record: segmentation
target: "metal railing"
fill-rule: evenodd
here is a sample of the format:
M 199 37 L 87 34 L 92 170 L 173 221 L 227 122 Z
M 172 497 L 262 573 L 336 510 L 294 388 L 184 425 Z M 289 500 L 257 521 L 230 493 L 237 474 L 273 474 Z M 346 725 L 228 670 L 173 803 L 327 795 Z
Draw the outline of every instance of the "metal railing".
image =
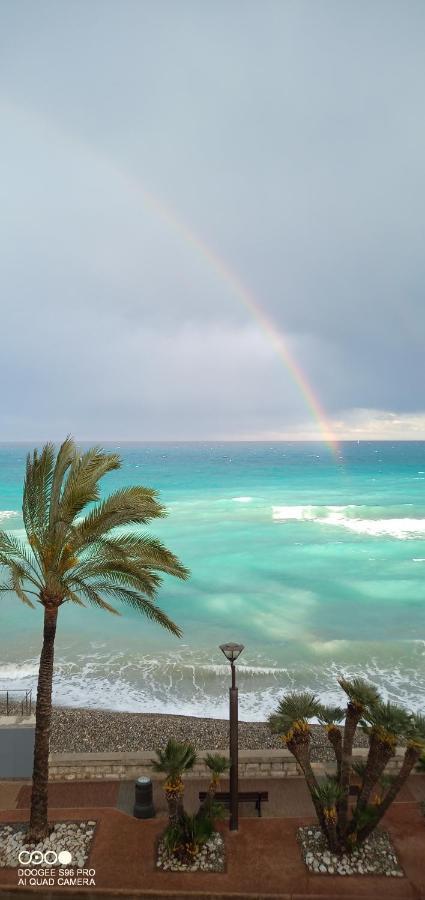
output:
M 13 714 L 16 714 L 16 708 L 20 708 L 22 716 L 30 716 L 32 711 L 32 689 L 15 689 L 13 690 L 0 690 L 0 708 L 5 706 L 6 716 Z M 19 698 L 15 696 L 19 694 Z

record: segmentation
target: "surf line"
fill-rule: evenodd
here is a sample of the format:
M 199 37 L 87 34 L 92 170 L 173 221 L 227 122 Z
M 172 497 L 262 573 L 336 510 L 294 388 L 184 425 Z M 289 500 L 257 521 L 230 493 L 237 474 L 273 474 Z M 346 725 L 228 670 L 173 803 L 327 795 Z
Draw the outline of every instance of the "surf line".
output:
M 306 406 L 313 418 L 317 423 L 324 442 L 329 448 L 337 463 L 341 464 L 342 458 L 341 448 L 320 400 L 289 347 L 286 337 L 265 311 L 258 300 L 224 258 L 180 218 L 174 210 L 146 187 L 140 178 L 130 173 L 107 154 L 93 145 L 80 135 L 70 134 L 45 115 L 33 109 L 29 110 L 15 103 L 10 103 L 0 96 L 0 105 L 18 115 L 23 116 L 27 124 L 36 122 L 46 137 L 46 131 L 65 144 L 73 144 L 90 156 L 96 165 L 100 164 L 122 183 L 131 194 L 140 194 L 153 213 L 178 234 L 185 242 L 199 253 L 235 297 L 253 317 L 281 360 L 304 400 Z

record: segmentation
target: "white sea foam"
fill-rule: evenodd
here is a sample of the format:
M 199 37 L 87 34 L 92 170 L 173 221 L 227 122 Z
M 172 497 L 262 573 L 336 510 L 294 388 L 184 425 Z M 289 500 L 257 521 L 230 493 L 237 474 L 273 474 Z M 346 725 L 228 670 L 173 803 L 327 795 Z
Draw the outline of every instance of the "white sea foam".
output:
M 250 496 L 242 496 L 238 497 L 234 497 L 232 498 L 233 502 L 246 503 L 251 502 L 253 498 Z
M 18 517 L 19 515 L 20 514 L 16 511 L 12 510 L 0 510 L 0 520 L 10 519 L 11 518 Z
M 174 651 L 159 651 L 151 655 L 123 649 L 112 649 L 106 644 L 92 643 L 85 653 L 77 650 L 77 643 L 58 654 L 55 666 L 53 697 L 56 704 L 133 712 L 154 712 L 216 718 L 226 718 L 228 714 L 229 666 L 215 662 L 207 651 L 194 651 L 187 647 Z M 246 721 L 264 720 L 273 709 L 284 692 L 292 690 L 313 692 L 324 702 L 339 706 L 344 698 L 336 680 L 341 674 L 350 677 L 362 675 L 378 687 L 384 699 L 399 703 L 413 710 L 423 710 L 425 703 L 425 643 L 421 641 L 398 642 L 393 646 L 336 641 L 299 645 L 299 652 L 288 644 L 287 653 L 291 658 L 284 667 L 271 657 L 255 655 L 238 666 L 240 718 Z M 35 657 L 19 665 L 9 662 L 0 667 L 0 689 L 32 688 L 35 695 L 39 659 Z
M 38 664 L 34 661 L 20 663 L 7 663 L 0 665 L 0 691 L 4 682 L 8 683 L 4 685 L 6 690 L 10 682 L 15 682 L 34 678 L 38 672 Z
M 272 516 L 275 521 L 285 522 L 290 520 L 309 521 L 328 526 L 341 527 L 358 534 L 373 536 L 386 536 L 403 540 L 410 539 L 425 535 L 425 518 L 413 518 L 409 517 L 399 518 L 382 518 L 374 519 L 355 517 L 352 513 L 347 517 L 346 512 L 356 508 L 352 506 L 329 506 L 321 507 L 307 505 L 303 506 L 272 506 Z

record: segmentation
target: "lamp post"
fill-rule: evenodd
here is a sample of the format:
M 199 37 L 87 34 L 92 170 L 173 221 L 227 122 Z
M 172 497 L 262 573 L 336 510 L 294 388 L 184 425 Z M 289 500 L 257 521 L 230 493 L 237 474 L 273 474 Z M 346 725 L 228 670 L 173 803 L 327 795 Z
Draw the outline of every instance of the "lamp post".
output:
M 230 663 L 232 681 L 229 690 L 229 714 L 230 730 L 229 734 L 230 740 L 230 815 L 229 826 L 230 830 L 238 830 L 238 690 L 236 686 L 236 678 L 235 661 L 243 650 L 245 645 L 233 643 L 227 643 L 219 646 L 221 650 Z

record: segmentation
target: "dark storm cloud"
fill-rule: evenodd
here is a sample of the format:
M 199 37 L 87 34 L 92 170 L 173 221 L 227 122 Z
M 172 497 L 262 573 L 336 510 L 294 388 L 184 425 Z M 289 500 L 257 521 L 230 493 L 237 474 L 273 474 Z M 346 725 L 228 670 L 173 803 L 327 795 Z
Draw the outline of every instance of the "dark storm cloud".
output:
M 378 432 L 387 413 L 405 414 L 406 435 L 423 411 L 424 263 L 423 253 L 425 128 L 422 113 L 425 11 L 422 3 L 258 2 L 93 2 L 4 4 L 1 11 L 0 98 L 3 131 L 1 160 L 2 380 L 10 385 L 2 402 L 2 439 L 60 436 L 65 429 L 87 437 L 228 437 L 297 433 L 310 426 L 305 403 L 257 322 L 184 229 L 184 223 L 251 288 L 266 315 L 289 336 L 290 347 L 335 421 L 367 422 L 367 409 L 377 410 Z M 183 224 L 176 228 L 166 208 Z M 146 203 L 143 186 L 155 196 Z

